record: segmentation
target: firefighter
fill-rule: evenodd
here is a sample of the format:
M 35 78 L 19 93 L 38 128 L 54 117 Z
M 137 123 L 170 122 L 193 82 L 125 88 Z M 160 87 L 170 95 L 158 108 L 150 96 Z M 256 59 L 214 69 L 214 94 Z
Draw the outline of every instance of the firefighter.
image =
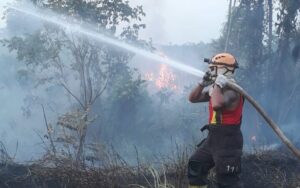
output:
M 204 102 L 209 102 L 209 122 L 201 130 L 208 130 L 207 138 L 202 141 L 198 146 L 196 150 L 189 159 L 188 166 L 188 176 L 190 188 L 207 188 L 208 181 L 207 177 L 209 170 L 215 167 L 216 173 L 216 181 L 219 188 L 240 188 L 242 187 L 239 176 L 241 172 L 241 160 L 243 144 L 243 137 L 240 129 L 241 125 L 243 105 L 244 98 L 238 93 L 225 86 L 228 81 L 235 82 L 233 76 L 236 68 L 238 68 L 238 64 L 234 56 L 228 53 L 221 53 L 214 56 L 209 61 L 209 70 L 195 89 L 190 94 L 189 101 L 193 103 Z

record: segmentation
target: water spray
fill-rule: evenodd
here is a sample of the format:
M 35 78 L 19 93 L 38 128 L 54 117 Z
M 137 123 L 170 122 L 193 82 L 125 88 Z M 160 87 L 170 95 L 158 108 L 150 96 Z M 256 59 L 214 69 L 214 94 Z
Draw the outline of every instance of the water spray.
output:
M 137 54 L 141 55 L 145 57 L 161 63 L 165 63 L 176 69 L 180 70 L 198 77 L 202 77 L 204 74 L 204 72 L 192 67 L 186 65 L 180 62 L 172 60 L 168 58 L 162 56 L 142 49 L 118 40 L 100 33 L 80 27 L 77 25 L 68 23 L 61 20 L 56 17 L 50 17 L 37 11 L 34 12 L 30 10 L 13 6 L 8 6 L 13 10 L 32 16 L 45 21 L 70 30 L 71 27 L 72 32 L 76 32 L 86 36 L 94 39 L 100 42 L 103 42 L 125 50 Z M 300 152 L 284 134 L 281 130 L 276 124 L 266 113 L 260 105 L 246 92 L 239 86 L 235 83 L 230 82 L 226 84 L 232 89 L 244 96 L 250 103 L 261 115 L 274 131 L 282 141 L 300 160 Z M 205 58 L 205 62 L 209 61 Z
M 60 19 L 58 15 L 52 17 L 48 15 L 41 13 L 41 10 L 34 11 L 23 8 L 13 6 L 9 6 L 10 9 L 17 11 L 22 13 L 56 25 L 71 31 L 77 33 L 81 34 L 96 40 L 125 50 L 137 54 L 141 55 L 156 62 L 164 63 L 176 69 L 180 70 L 198 77 L 202 77 L 204 74 L 204 72 L 190 66 L 186 65 L 182 63 L 165 57 L 137 47 L 124 42 L 94 31 L 95 30 L 83 28 L 78 25 L 69 23 Z

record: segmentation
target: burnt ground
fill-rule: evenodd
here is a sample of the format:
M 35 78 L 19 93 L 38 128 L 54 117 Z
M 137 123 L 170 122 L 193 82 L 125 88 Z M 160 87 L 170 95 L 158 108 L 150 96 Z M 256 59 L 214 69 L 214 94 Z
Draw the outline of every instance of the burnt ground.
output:
M 292 156 L 294 155 L 288 151 L 284 150 L 277 151 L 268 151 L 251 155 L 247 155 L 244 157 L 243 166 L 242 179 L 246 187 L 259 188 L 300 188 L 300 160 Z
M 144 164 L 140 164 L 134 167 L 130 166 L 123 162 L 110 162 L 110 164 L 100 167 L 76 167 L 65 162 L 60 164 L 52 165 L 36 162 L 29 165 L 23 165 L 10 162 L 3 162 L 0 166 L 0 188 L 81 188 L 85 187 L 92 188 L 100 187 L 107 188 L 142 187 L 164 188 L 169 187 L 183 188 L 187 187 L 186 170 L 186 163 L 187 159 L 185 154 L 181 156 L 177 156 L 176 160 L 170 160 L 163 163 L 162 168 L 156 170 L 149 165 Z M 300 187 L 300 169 L 299 160 L 293 157 L 290 152 L 282 150 L 265 151 L 244 155 L 242 167 L 243 171 L 241 177 L 245 188 L 295 188 Z M 209 186 L 213 188 L 215 186 Z

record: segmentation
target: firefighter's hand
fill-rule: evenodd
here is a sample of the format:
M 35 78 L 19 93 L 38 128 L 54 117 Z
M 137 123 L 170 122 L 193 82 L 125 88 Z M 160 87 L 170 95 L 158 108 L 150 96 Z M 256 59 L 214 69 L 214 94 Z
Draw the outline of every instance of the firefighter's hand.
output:
M 227 77 L 223 75 L 218 75 L 215 81 L 215 84 L 219 86 L 220 88 L 224 88 L 227 84 L 229 81 Z
M 211 74 L 208 70 L 204 75 L 200 83 L 198 84 L 204 87 L 211 85 L 214 81 L 212 79 Z

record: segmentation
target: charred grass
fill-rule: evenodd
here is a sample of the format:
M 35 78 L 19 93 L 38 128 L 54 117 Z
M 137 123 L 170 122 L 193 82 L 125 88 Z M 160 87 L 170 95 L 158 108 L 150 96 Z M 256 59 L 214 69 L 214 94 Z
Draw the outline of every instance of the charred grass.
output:
M 29 164 L 16 164 L 7 155 L 3 154 L 2 150 L 0 170 L 0 188 L 8 187 L 15 188 L 108 188 L 128 188 L 132 187 L 141 188 L 183 188 L 187 187 L 186 170 L 189 152 L 186 150 L 181 150 L 174 153 L 172 157 L 159 157 L 156 163 L 148 163 L 140 161 L 134 166 L 128 164 L 117 155 L 113 156 L 99 165 L 92 164 L 86 165 L 79 165 L 70 160 L 51 156 L 47 156 L 41 160 L 32 162 Z M 295 188 L 300 187 L 300 169 L 299 160 L 293 157 L 291 153 L 281 150 L 273 150 L 271 151 L 263 151 L 250 154 L 245 154 L 243 158 L 243 171 L 241 177 L 245 188 Z M 214 183 L 214 173 L 212 172 L 209 178 Z M 215 187 L 212 182 L 211 188 Z

